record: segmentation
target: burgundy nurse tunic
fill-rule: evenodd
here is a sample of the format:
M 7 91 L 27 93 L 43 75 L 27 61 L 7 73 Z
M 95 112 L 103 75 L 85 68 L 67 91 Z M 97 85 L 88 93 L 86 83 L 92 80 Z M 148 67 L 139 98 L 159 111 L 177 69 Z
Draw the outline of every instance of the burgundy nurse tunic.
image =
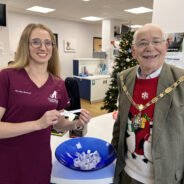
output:
M 5 113 L 1 120 L 3 123 L 10 122 L 16 123 L 20 122 L 31 121 L 39 119 L 46 111 L 55 109 L 60 110 L 65 108 L 69 105 L 69 101 L 66 89 L 63 80 L 53 76 L 54 75 L 49 75 L 48 79 L 42 87 L 38 88 L 35 84 L 29 77 L 27 73 L 24 69 L 17 70 L 13 69 L 5 69 L 0 72 L 0 106 L 6 108 Z M 0 184 L 49 184 L 50 180 L 51 168 L 51 159 L 50 136 L 51 127 L 48 128 L 12 138 L 0 139 Z

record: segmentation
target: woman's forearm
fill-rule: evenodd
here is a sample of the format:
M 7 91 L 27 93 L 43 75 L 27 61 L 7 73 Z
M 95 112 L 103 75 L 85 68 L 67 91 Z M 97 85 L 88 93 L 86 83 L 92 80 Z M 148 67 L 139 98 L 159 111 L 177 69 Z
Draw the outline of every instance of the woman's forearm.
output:
M 18 136 L 32 132 L 42 129 L 38 122 L 36 121 L 30 121 L 28 122 L 16 123 L 4 122 L 0 122 L 0 139 L 9 138 Z

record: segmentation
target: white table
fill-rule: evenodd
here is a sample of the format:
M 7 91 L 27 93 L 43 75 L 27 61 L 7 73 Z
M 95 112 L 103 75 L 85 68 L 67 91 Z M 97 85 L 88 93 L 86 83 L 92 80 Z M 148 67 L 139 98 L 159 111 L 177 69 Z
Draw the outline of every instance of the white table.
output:
M 53 136 L 51 136 L 52 159 L 53 169 L 52 167 L 51 181 L 52 183 L 63 184 L 108 184 L 113 183 L 113 173 L 114 175 L 115 162 L 111 163 L 111 164 L 104 168 L 96 171 L 86 172 L 80 171 L 76 171 L 68 168 L 64 166 L 57 161 L 55 157 L 55 151 L 57 146 L 63 142 L 69 139 L 69 135 L 67 132 L 63 137 Z M 102 139 L 108 142 L 111 142 L 112 136 L 112 132 L 114 121 L 112 117 L 112 113 L 107 113 L 109 114 L 102 115 L 91 119 L 90 123 L 88 125 L 88 130 L 86 136 L 89 137 L 93 137 Z

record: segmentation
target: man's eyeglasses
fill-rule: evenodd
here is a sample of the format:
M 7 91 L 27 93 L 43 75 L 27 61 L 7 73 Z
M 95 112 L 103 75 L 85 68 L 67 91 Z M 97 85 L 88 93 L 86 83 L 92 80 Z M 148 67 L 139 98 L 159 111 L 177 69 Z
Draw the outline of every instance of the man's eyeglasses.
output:
M 35 38 L 37 39 L 33 39 L 29 42 L 33 48 L 37 49 L 43 46 L 41 45 L 44 44 L 44 46 L 48 49 L 52 48 L 55 43 L 54 42 L 50 40 L 46 40 L 42 41 L 43 40 L 39 39 Z
M 140 48 L 144 48 L 148 46 L 149 46 L 150 42 L 152 46 L 159 46 L 164 42 L 166 41 L 162 39 L 157 39 L 155 40 L 148 41 L 146 40 L 138 42 L 135 43 L 136 46 Z

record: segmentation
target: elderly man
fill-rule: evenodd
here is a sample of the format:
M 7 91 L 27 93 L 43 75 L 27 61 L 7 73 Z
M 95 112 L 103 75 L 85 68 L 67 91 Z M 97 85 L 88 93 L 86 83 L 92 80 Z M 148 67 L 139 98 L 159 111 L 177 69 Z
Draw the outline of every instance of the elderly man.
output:
M 112 143 L 117 151 L 117 159 L 114 180 L 114 184 L 184 184 L 184 81 L 184 70 L 164 63 L 164 59 L 167 51 L 167 43 L 164 37 L 164 34 L 161 28 L 153 24 L 147 24 L 135 32 L 132 47 L 132 55 L 137 60 L 140 66 L 131 68 L 118 74 L 119 102 L 118 117 L 114 125 Z

